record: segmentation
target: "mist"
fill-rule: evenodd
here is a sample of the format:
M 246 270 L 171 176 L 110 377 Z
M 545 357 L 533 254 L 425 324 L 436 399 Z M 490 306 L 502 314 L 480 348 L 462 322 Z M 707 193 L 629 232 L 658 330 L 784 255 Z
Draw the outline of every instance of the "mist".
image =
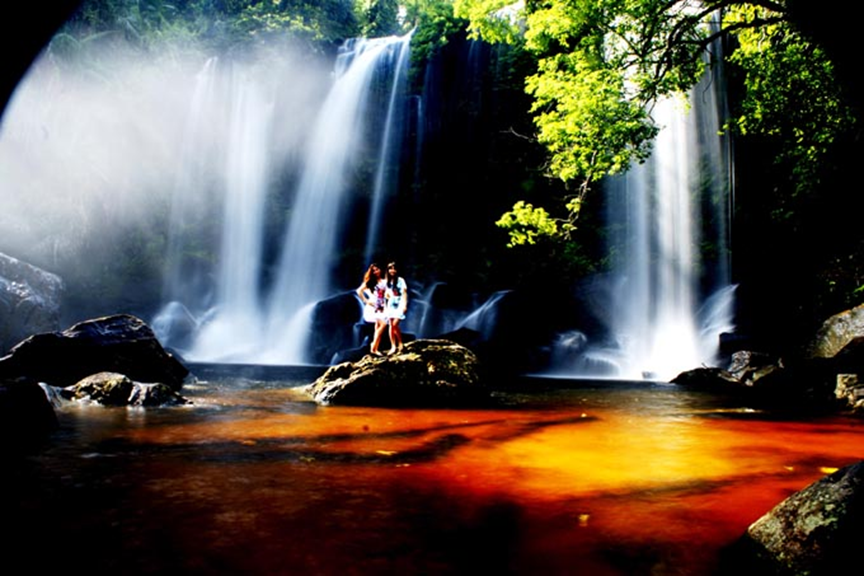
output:
M 333 62 L 282 44 L 220 58 L 192 49 L 180 53 L 174 46 L 144 52 L 112 43 L 69 61 L 58 62 L 47 51 L 38 58 L 18 86 L 0 122 L 0 251 L 61 275 L 74 291 L 84 284 L 98 296 L 112 297 L 126 290 L 125 300 L 158 302 L 173 196 L 179 185 L 189 185 L 188 170 L 193 169 L 205 177 L 193 179 L 202 216 L 214 208 L 209 201 L 226 183 L 223 175 L 230 134 L 229 126 L 233 92 L 225 86 L 253 86 L 263 105 L 272 107 L 273 124 L 265 142 L 272 160 L 267 179 L 276 189 L 299 161 L 308 131 L 330 80 Z M 206 68 L 218 70 L 208 89 L 206 109 L 200 107 L 201 75 Z M 190 116 L 206 114 L 196 122 L 194 140 L 189 139 Z M 105 277 L 122 270 L 127 286 Z

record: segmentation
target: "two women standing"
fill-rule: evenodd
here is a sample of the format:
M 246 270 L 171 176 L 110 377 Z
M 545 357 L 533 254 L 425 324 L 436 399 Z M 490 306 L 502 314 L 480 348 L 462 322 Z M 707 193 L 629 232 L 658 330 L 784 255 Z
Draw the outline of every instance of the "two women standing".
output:
M 364 305 L 363 314 L 364 321 L 375 324 L 372 342 L 370 346 L 370 353 L 377 356 L 382 355 L 379 349 L 384 330 L 389 327 L 389 334 L 391 347 L 388 353 L 392 354 L 400 351 L 403 345 L 400 322 L 405 319 L 408 301 L 407 284 L 403 278 L 398 276 L 395 263 L 388 263 L 386 276 L 382 276 L 380 268 L 377 264 L 372 263 L 367 270 L 362 283 L 356 292 Z

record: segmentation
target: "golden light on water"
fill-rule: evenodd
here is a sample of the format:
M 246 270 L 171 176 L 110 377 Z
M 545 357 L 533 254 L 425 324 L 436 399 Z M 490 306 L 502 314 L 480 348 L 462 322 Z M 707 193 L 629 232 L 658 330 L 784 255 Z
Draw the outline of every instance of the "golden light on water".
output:
M 80 444 L 46 454 L 46 475 L 32 486 L 56 484 L 54 493 L 63 494 L 65 480 L 89 489 L 72 507 L 89 510 L 91 521 L 70 514 L 66 503 L 54 501 L 46 515 L 66 534 L 84 533 L 81 525 L 119 518 L 128 542 L 122 554 L 136 556 L 152 571 L 171 568 L 203 573 L 224 566 L 246 573 L 376 574 L 473 572 L 571 574 L 575 565 L 584 574 L 710 574 L 721 550 L 782 499 L 834 470 L 861 459 L 861 423 L 849 419 L 771 420 L 743 407 L 706 406 L 698 396 L 653 389 L 554 392 L 548 395 L 515 396 L 496 407 L 467 410 L 385 409 L 317 406 L 295 390 L 252 388 L 203 391 L 193 407 L 167 411 L 77 410 L 64 415 Z M 160 549 L 166 540 L 172 543 L 169 556 Z

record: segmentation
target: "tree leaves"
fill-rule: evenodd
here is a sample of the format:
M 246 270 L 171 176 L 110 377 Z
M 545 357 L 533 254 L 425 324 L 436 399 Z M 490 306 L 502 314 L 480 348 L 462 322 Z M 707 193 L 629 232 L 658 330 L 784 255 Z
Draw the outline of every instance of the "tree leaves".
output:
M 706 50 L 716 38 L 734 36 L 738 46 L 730 61 L 745 72 L 746 97 L 732 126 L 742 134 L 757 133 L 784 140 L 780 161 L 786 162 L 801 186 L 812 186 L 820 162 L 840 131 L 854 120 L 852 114 L 842 103 L 830 62 L 819 49 L 808 42 L 788 23 L 785 4 L 766 0 L 531 0 L 511 4 L 505 0 L 455 0 L 455 14 L 468 19 L 471 33 L 489 42 L 508 42 L 521 45 L 536 58 L 537 72 L 526 79 L 526 92 L 533 97 L 532 112 L 538 139 L 549 150 L 548 174 L 567 184 L 578 182 L 580 202 L 566 206 L 570 223 L 575 220 L 584 193 L 602 177 L 627 170 L 631 164 L 646 159 L 657 131 L 648 112 L 658 99 L 688 91 L 700 78 L 714 56 Z M 533 220 L 522 218 L 522 226 Z
M 501 228 L 507 230 L 510 240 L 507 247 L 536 244 L 540 237 L 555 237 L 558 233 L 558 225 L 543 208 L 536 208 L 532 205 L 523 201 L 517 201 L 511 211 L 504 214 L 495 224 Z

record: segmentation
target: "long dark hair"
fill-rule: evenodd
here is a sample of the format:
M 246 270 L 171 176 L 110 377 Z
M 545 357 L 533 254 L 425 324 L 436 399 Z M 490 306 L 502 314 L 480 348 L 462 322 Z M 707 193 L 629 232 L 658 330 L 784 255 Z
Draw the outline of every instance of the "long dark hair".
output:
M 380 278 L 380 268 L 377 263 L 372 262 L 369 266 L 367 270 L 364 275 L 364 283 L 366 287 L 370 290 L 374 290 L 378 281 Z M 373 269 L 378 269 L 378 275 L 373 274 Z
M 396 262 L 390 262 L 387 266 L 386 278 L 387 282 L 387 286 L 397 295 L 399 295 L 398 282 L 398 273 L 391 274 L 391 269 L 395 271 L 396 269 Z

